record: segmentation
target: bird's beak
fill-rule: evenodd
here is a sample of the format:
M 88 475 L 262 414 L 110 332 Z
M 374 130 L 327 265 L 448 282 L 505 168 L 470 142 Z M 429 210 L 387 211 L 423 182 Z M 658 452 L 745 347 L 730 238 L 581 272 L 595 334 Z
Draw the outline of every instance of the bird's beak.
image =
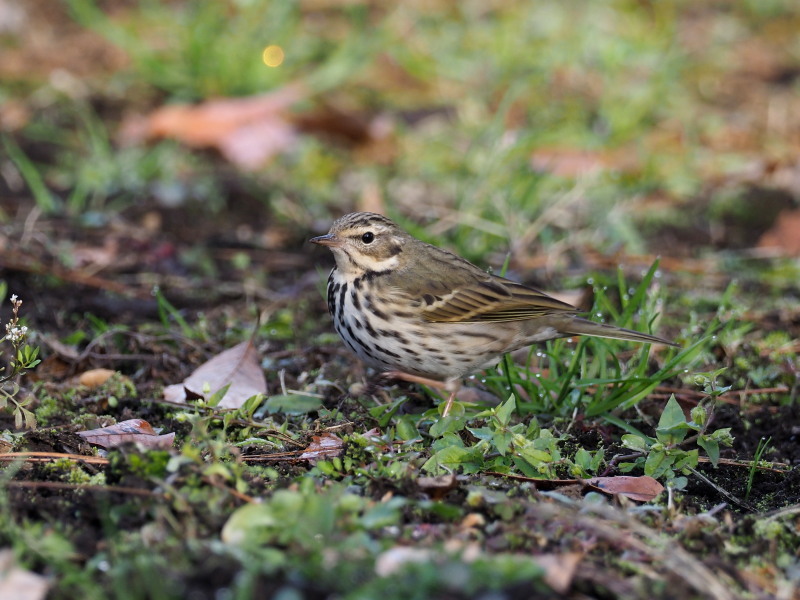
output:
M 324 246 L 336 248 L 342 246 L 342 241 L 333 234 L 328 234 L 312 238 L 309 241 L 312 243 Z

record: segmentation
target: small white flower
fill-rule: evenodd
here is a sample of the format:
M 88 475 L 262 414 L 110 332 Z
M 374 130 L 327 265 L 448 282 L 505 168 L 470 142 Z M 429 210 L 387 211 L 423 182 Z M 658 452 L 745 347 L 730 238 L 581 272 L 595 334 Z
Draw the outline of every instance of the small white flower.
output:
M 19 342 L 24 338 L 27 333 L 28 328 L 25 326 L 12 326 L 9 322 L 6 326 L 7 334 L 7 339 L 13 343 Z
M 15 294 L 14 294 L 10 297 L 10 301 L 12 304 L 17 302 L 18 296 Z

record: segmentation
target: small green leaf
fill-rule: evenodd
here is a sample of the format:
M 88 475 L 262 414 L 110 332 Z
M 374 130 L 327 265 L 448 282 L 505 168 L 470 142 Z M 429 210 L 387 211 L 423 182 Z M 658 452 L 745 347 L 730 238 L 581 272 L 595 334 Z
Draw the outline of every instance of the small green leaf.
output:
M 514 437 L 512 433 L 504 431 L 497 431 L 492 437 L 492 442 L 501 456 L 505 456 L 509 449 L 513 438 Z
M 404 415 L 397 420 L 396 433 L 397 437 L 405 441 L 419 438 L 419 432 L 415 423 L 412 419 L 410 415 Z
M 648 447 L 648 440 L 638 435 L 630 434 L 624 434 L 621 439 L 623 446 L 630 449 L 640 451 L 646 451 Z
M 668 472 L 674 461 L 674 456 L 670 456 L 665 452 L 651 451 L 645 462 L 645 475 L 658 479 Z
M 290 415 L 306 414 L 314 411 L 318 409 L 322 406 L 322 399 L 315 397 L 296 394 L 288 394 L 286 395 L 278 395 L 270 397 L 264 404 L 266 411 L 271 414 L 281 412 Z
M 401 405 L 407 401 L 407 397 L 401 397 L 388 405 L 380 405 L 370 408 L 368 412 L 372 417 L 376 418 L 381 429 L 386 428 Z
M 222 387 L 209 397 L 207 403 L 206 401 L 207 406 L 214 407 L 218 406 L 228 391 L 232 384 L 228 382 L 228 384 Z M 205 394 L 205 388 L 204 391 Z
M 679 476 L 672 479 L 669 484 L 673 489 L 678 490 L 683 490 L 688 483 L 688 478 L 683 476 Z
M 504 427 L 508 425 L 513 414 L 516 408 L 515 396 L 512 394 L 506 402 L 497 407 L 495 417 L 499 424 Z
M 657 437 L 662 443 L 672 445 L 679 443 L 684 439 L 689 428 L 683 412 L 673 393 L 668 401 L 660 418 L 656 431 Z
M 703 435 L 698 438 L 697 443 L 705 452 L 715 468 L 718 464 L 720 456 L 720 452 L 719 443 L 715 440 L 708 436 Z
M 516 453 L 527 462 L 536 468 L 540 468 L 553 460 L 551 454 L 542 450 L 538 450 L 530 446 L 517 449 Z
M 675 398 L 674 394 L 672 394 L 669 399 L 659 420 L 658 427 L 660 428 L 669 429 L 686 422 L 683 411 Z
M 456 446 L 449 446 L 437 452 L 423 465 L 422 469 L 428 471 L 436 472 L 444 469 L 454 469 L 459 468 L 468 473 L 473 473 L 478 471 L 483 465 L 483 457 L 480 451 L 476 447 L 468 448 Z
M 699 460 L 699 451 L 696 449 L 688 451 L 681 451 L 675 455 L 675 460 L 673 466 L 674 470 L 678 471 L 681 470 L 687 473 L 686 469 L 697 467 Z
M 256 394 L 245 401 L 240 410 L 244 415 L 251 417 L 265 399 L 265 396 L 262 394 Z
M 495 433 L 494 429 L 487 427 L 482 427 L 478 428 L 467 428 L 468 431 L 479 440 L 491 440 Z
M 730 434 L 731 428 L 722 428 L 717 430 L 716 430 L 710 434 L 710 438 L 716 441 L 721 445 L 727 446 L 731 446 L 735 438 Z
M 429 432 L 432 437 L 437 438 L 442 436 L 447 433 L 454 433 L 463 430 L 466 426 L 466 422 L 463 417 L 459 416 L 448 415 L 437 420 L 430 428 Z

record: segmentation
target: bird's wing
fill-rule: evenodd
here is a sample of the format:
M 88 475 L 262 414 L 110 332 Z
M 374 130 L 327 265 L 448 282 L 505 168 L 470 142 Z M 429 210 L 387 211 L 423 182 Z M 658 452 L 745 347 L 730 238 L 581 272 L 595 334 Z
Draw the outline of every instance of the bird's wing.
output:
M 432 322 L 497 322 L 523 320 L 538 317 L 555 312 L 573 313 L 577 311 L 573 306 L 555 299 L 537 290 L 513 283 L 499 283 L 495 281 L 487 281 L 468 286 L 461 287 L 442 297 L 434 297 L 433 302 L 423 307 L 423 319 Z M 423 296 L 423 304 L 431 299 Z
M 484 272 L 470 264 L 468 269 L 460 269 L 452 270 L 443 277 L 447 286 L 438 286 L 442 293 L 433 293 L 419 289 L 415 295 L 419 299 L 423 318 L 430 322 L 498 322 L 524 320 L 554 313 L 576 313 L 576 308 L 569 304 L 557 300 L 538 290 Z

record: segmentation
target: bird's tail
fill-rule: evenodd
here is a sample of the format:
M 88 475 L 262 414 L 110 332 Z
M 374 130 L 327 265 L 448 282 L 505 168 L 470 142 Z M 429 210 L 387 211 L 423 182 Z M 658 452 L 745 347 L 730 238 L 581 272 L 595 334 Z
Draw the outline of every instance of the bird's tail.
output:
M 648 343 L 658 343 L 678 347 L 679 345 L 674 342 L 655 336 L 623 328 L 591 321 L 578 317 L 573 317 L 564 327 L 559 328 L 560 332 L 566 335 L 583 335 Z

